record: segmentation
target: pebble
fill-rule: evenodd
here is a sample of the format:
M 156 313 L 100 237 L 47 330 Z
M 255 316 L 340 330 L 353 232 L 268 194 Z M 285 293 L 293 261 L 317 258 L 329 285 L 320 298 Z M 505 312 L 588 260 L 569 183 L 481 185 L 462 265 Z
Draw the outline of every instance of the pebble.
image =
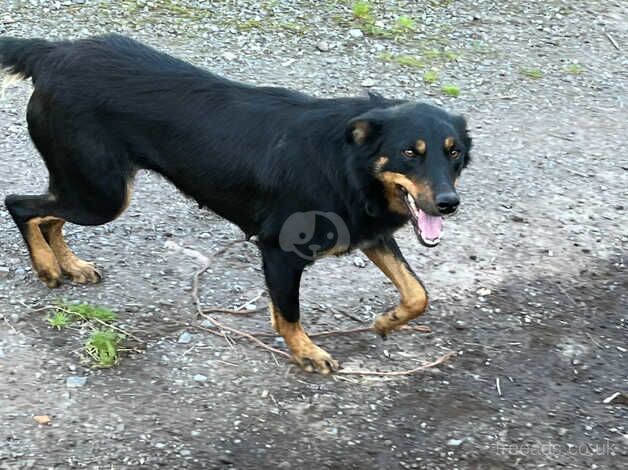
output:
M 4 266 L 0 266 L 0 279 L 6 278 L 9 274 L 10 272 L 10 268 Z
M 320 41 L 322 42 L 317 43 L 316 47 L 319 51 L 323 52 L 327 52 L 331 49 L 330 44 L 324 41 Z
M 361 38 L 364 36 L 363 32 L 359 29 L 350 29 L 348 33 L 353 38 Z
M 87 377 L 81 376 L 70 376 L 66 378 L 66 386 L 72 388 L 76 388 L 81 387 L 85 385 L 87 381 Z
M 449 439 L 446 443 L 447 446 L 456 447 L 461 445 L 464 441 L 464 439 Z
M 177 342 L 181 344 L 187 344 L 191 342 L 192 340 L 192 336 L 191 334 L 187 332 L 183 332 L 179 337 Z
M 372 87 L 376 85 L 376 83 L 373 79 L 369 78 L 367 79 L 366 79 L 361 82 L 361 86 L 366 87 Z
M 208 377 L 204 375 L 200 374 L 196 374 L 195 376 L 194 374 L 193 380 L 197 382 L 206 382 L 208 379 Z

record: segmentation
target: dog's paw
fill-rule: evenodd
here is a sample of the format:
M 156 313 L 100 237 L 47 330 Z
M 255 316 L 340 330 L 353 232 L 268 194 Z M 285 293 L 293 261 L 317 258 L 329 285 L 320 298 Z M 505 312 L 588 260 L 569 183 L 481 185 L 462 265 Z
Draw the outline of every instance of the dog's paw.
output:
M 379 335 L 384 338 L 390 333 L 404 324 L 398 319 L 389 313 L 385 313 L 378 316 L 375 320 L 372 326 L 375 331 Z
M 329 353 L 315 345 L 312 344 L 311 346 L 301 351 L 295 352 L 293 350 L 293 358 L 298 365 L 306 372 L 317 372 L 326 375 L 338 370 L 339 368 L 339 364 Z
M 97 283 L 101 281 L 102 275 L 98 269 L 96 268 L 94 264 L 84 261 L 75 257 L 73 259 L 67 260 L 61 265 L 64 274 L 74 283 L 81 284 Z
M 38 257 L 33 260 L 33 267 L 39 279 L 49 288 L 58 288 L 62 283 L 62 275 L 60 267 L 52 253 L 40 253 Z

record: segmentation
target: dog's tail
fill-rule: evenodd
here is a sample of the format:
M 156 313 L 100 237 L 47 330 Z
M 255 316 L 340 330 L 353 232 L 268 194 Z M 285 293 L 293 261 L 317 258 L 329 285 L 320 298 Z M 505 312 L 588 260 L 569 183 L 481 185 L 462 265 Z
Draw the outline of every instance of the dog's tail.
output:
M 0 38 L 0 69 L 4 69 L 9 74 L 4 79 L 0 91 L 3 96 L 6 88 L 12 83 L 19 80 L 24 80 L 32 77 L 36 78 L 41 60 L 44 57 L 55 47 L 54 43 L 41 39 L 23 39 L 8 37 Z

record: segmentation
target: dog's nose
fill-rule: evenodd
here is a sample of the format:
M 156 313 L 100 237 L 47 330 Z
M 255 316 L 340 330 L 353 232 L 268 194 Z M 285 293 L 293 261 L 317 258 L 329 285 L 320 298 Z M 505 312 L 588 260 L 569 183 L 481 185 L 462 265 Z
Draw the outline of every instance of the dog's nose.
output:
M 441 193 L 436 196 L 435 201 L 438 209 L 441 214 L 450 214 L 456 211 L 460 203 L 460 199 L 456 192 L 451 192 Z

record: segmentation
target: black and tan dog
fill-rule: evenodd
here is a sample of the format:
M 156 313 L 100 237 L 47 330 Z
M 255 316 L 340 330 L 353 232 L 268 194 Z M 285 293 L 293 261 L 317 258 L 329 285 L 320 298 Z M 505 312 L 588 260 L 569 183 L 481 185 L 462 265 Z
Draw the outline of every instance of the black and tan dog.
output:
M 33 80 L 34 90 L 26 111 L 30 135 L 49 171 L 49 189 L 44 195 L 9 195 L 4 202 L 28 245 L 34 269 L 48 287 L 58 287 L 63 275 L 77 283 L 98 282 L 100 275 L 93 265 L 78 258 L 65 243 L 61 229 L 66 221 L 82 225 L 102 225 L 117 218 L 130 203 L 132 178 L 138 169 L 152 169 L 170 180 L 179 190 L 257 238 L 271 301 L 272 322 L 289 347 L 297 363 L 307 370 L 329 373 L 339 366 L 335 360 L 310 340 L 299 322 L 299 284 L 304 268 L 322 256 L 360 249 L 388 276 L 401 293 L 400 305 L 376 318 L 374 327 L 382 336 L 424 313 L 428 302 L 426 290 L 403 258 L 392 234 L 410 220 L 421 242 L 429 247 L 438 243 L 443 215 L 454 213 L 460 203 L 454 184 L 469 160 L 470 141 L 464 119 L 429 105 L 388 99 L 375 95 L 363 98 L 319 99 L 281 88 L 256 87 L 230 81 L 121 36 L 110 35 L 71 42 L 50 42 L 38 39 L 0 38 L 0 65 L 14 77 Z

